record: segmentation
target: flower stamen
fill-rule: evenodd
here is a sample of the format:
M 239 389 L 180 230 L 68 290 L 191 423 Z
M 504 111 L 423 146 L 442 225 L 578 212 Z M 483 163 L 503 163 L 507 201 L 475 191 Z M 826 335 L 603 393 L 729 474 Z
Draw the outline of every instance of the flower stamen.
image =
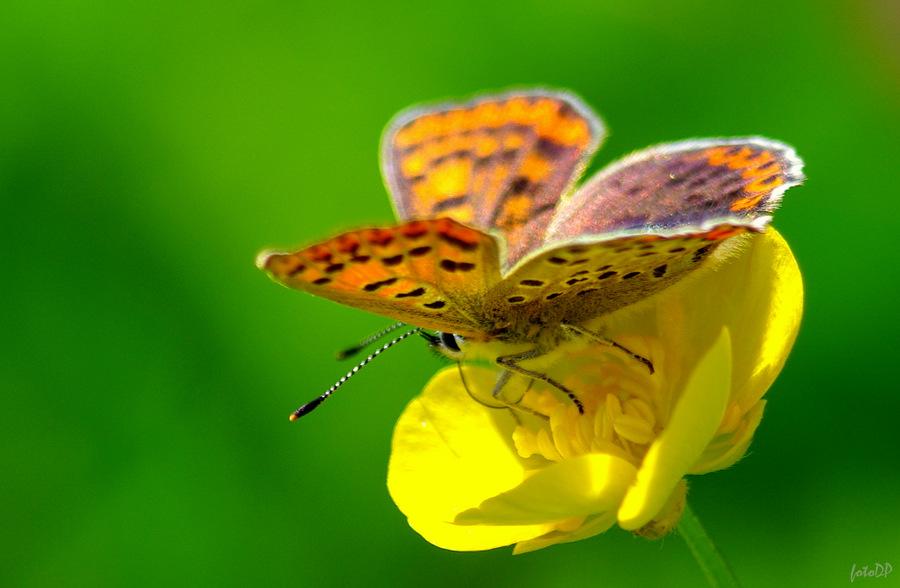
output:
M 535 407 L 549 415 L 549 421 L 543 424 L 525 423 L 520 424 L 514 437 L 520 457 L 539 455 L 550 461 L 569 459 L 589 453 L 612 453 L 638 466 L 658 433 L 657 424 L 665 420 L 663 415 L 659 414 L 660 380 L 663 374 L 649 375 L 643 366 L 613 348 L 603 355 L 609 357 L 604 361 L 597 361 L 596 349 L 593 356 L 582 356 L 574 352 L 569 359 L 569 371 L 563 381 L 577 391 L 584 405 L 584 415 L 575 406 L 563 399 L 550 387 L 539 383 L 524 397 L 520 405 Z M 649 339 L 641 342 L 643 347 L 657 353 L 658 342 Z

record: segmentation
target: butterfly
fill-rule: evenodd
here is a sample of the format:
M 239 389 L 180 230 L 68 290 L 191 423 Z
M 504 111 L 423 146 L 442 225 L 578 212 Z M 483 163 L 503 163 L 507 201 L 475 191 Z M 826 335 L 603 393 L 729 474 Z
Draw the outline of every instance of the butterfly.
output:
M 256 263 L 283 285 L 438 333 L 429 338 L 434 346 L 453 358 L 488 357 L 506 370 L 494 395 L 513 372 L 544 381 L 567 393 L 581 409 L 576 393 L 543 373 L 525 366 L 570 339 L 582 337 L 607 345 L 619 346 L 584 325 L 654 296 L 698 269 L 722 262 L 716 251 L 723 243 L 742 234 L 763 232 L 786 189 L 802 182 L 802 162 L 789 145 L 759 137 L 689 140 L 653 146 L 613 163 L 576 188 L 576 182 L 606 134 L 603 122 L 582 100 L 570 92 L 535 89 L 410 108 L 393 118 L 383 134 L 381 149 L 382 173 L 400 224 L 351 231 L 294 252 L 263 251 Z M 632 354 L 651 368 L 651 361 Z

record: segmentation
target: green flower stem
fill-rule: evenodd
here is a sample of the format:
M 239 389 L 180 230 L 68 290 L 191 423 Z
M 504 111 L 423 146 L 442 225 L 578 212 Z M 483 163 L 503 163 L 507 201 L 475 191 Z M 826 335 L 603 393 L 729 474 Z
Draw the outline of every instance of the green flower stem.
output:
M 710 537 L 690 508 L 689 504 L 685 504 L 683 513 L 677 526 L 678 532 L 685 540 L 707 579 L 711 587 L 716 588 L 732 587 L 739 588 L 739 584 L 724 558 L 718 551 Z

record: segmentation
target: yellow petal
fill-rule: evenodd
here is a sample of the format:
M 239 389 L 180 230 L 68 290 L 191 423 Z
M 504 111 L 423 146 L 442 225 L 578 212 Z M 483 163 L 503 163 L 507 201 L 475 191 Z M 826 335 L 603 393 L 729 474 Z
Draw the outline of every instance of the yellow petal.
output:
M 426 514 L 431 518 L 449 522 L 461 511 L 478 505 L 485 499 L 516 486 L 523 479 L 524 469 L 511 440 L 515 423 L 505 410 L 490 409 L 472 400 L 466 392 L 457 368 L 453 367 L 438 372 L 427 385 L 422 394 L 410 402 L 395 427 L 388 473 L 388 487 L 395 502 L 407 516 L 418 517 Z M 482 367 L 463 368 L 469 387 L 475 390 L 491 390 L 495 373 Z
M 697 475 L 728 468 L 742 458 L 750 444 L 754 433 L 761 421 L 766 401 L 762 399 L 745 415 L 737 431 L 730 435 L 726 442 L 721 444 L 714 442 L 707 450 L 702 457 L 689 473 Z
M 446 523 L 426 518 L 409 518 L 408 522 L 411 528 L 433 545 L 452 551 L 476 551 L 487 550 L 527 541 L 554 533 L 553 525 L 502 526 L 472 525 L 459 525 L 452 523 Z
M 732 364 L 731 340 L 728 329 L 723 328 L 717 340 L 694 369 L 665 429 L 649 450 L 637 474 L 636 482 L 628 491 L 618 512 L 619 525 L 628 530 L 635 530 L 649 523 L 663 508 L 681 479 L 695 464 L 717 431 L 728 404 L 731 380 Z
M 802 316 L 803 306 L 803 285 L 799 267 L 789 247 L 782 237 L 772 229 L 770 239 L 761 239 L 755 248 L 755 254 L 751 259 L 751 271 L 756 275 L 767 274 L 772 283 L 756 294 L 766 293 L 765 300 L 757 300 L 757 306 L 750 312 L 759 312 L 767 324 L 760 346 L 754 347 L 750 342 L 735 347 L 735 361 L 753 367 L 745 387 L 735 389 L 736 397 L 742 399 L 743 406 L 748 409 L 754 405 L 771 385 L 781 370 L 796 338 Z
M 616 522 L 616 516 L 614 510 L 588 518 L 575 530 L 570 532 L 555 531 L 533 539 L 518 542 L 513 551 L 514 555 L 530 552 L 556 544 L 576 541 L 588 538 L 606 531 Z
M 514 525 L 529 525 L 555 522 L 576 517 L 598 514 L 617 509 L 626 491 L 634 479 L 636 469 L 631 463 L 608 454 L 587 454 L 550 465 L 536 472 L 514 488 L 485 501 L 479 507 L 465 511 L 456 517 L 455 522 L 463 524 Z
M 481 550 L 507 545 L 545 534 L 552 529 L 548 526 L 522 526 L 511 528 L 487 527 L 461 527 L 451 523 L 457 514 L 517 485 L 524 479 L 524 460 L 519 457 L 511 440 L 515 422 L 506 410 L 489 409 L 471 399 L 464 388 L 457 367 L 443 369 L 430 381 L 421 395 L 410 402 L 395 427 L 388 473 L 388 488 L 395 503 L 407 517 L 410 525 L 428 541 L 443 548 L 457 550 Z M 476 367 L 465 367 L 464 372 L 467 382 L 473 390 L 491 390 L 495 371 Z
M 686 379 L 699 357 L 688 351 L 708 349 L 717 338 L 723 326 L 729 329 L 733 343 L 732 399 L 739 401 L 744 411 L 749 410 L 763 395 L 782 368 L 798 331 L 803 308 L 803 288 L 799 269 L 786 241 L 770 226 L 764 234 L 750 236 L 745 248 L 717 269 L 710 271 L 659 297 L 657 307 L 660 340 L 666 349 L 688 350 L 674 355 L 679 361 L 678 366 L 667 367 L 669 373 Z

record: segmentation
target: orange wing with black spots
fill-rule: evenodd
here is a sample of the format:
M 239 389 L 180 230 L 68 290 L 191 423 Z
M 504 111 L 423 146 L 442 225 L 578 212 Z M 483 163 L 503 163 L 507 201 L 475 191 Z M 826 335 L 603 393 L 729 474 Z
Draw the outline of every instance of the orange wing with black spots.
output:
M 776 209 L 784 191 L 802 181 L 802 162 L 791 147 L 779 142 L 761 138 L 692 140 L 660 145 L 640 151 L 606 168 L 589 180 L 559 208 L 545 235 L 546 245 L 591 235 L 608 238 L 628 232 L 658 233 L 680 228 L 688 230 L 718 224 L 746 225 L 750 230 L 761 231 L 770 219 L 769 213 Z
M 483 306 L 484 294 L 500 280 L 497 242 L 490 236 L 445 218 L 410 222 L 390 228 L 353 231 L 293 253 L 262 252 L 256 263 L 280 283 L 340 303 L 425 328 L 451 332 L 472 337 L 483 336 L 486 331 Z
M 487 232 L 497 231 L 504 236 L 506 243 L 504 267 L 510 267 L 527 253 L 540 245 L 546 228 L 562 195 L 570 190 L 604 135 L 604 128 L 599 118 L 575 96 L 564 92 L 530 91 L 487 97 L 474 101 L 413 108 L 400 114 L 389 125 L 382 140 L 382 171 L 400 220 L 446 217 Z

